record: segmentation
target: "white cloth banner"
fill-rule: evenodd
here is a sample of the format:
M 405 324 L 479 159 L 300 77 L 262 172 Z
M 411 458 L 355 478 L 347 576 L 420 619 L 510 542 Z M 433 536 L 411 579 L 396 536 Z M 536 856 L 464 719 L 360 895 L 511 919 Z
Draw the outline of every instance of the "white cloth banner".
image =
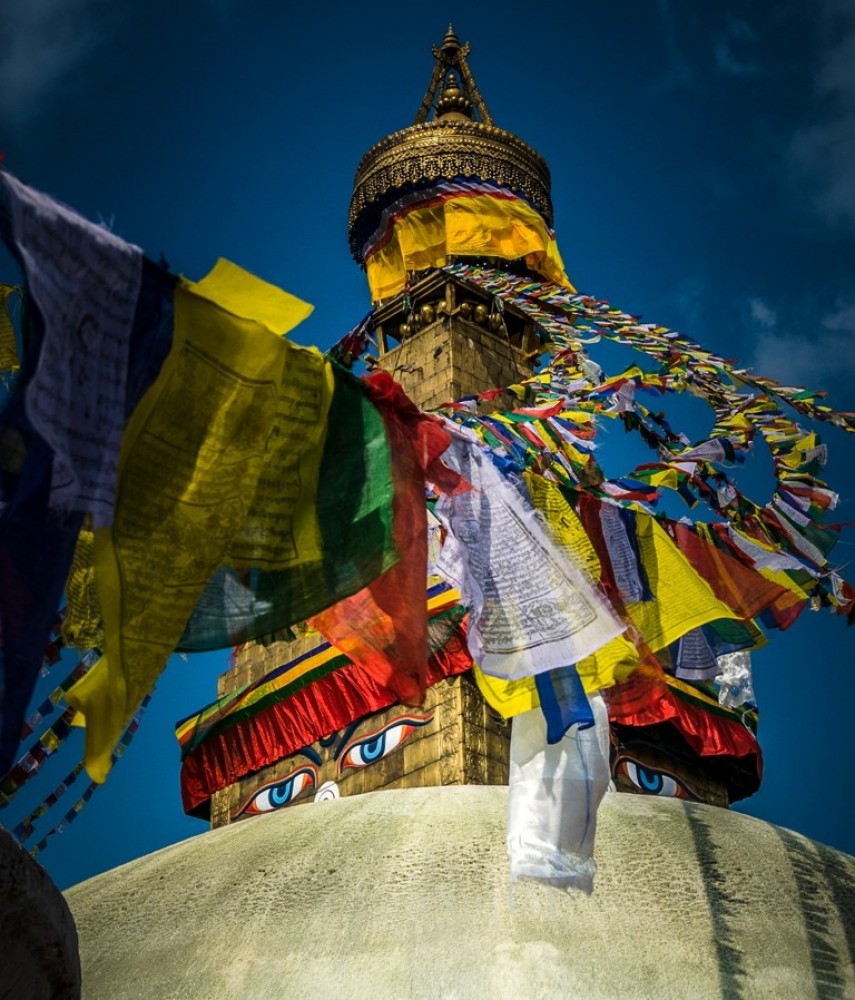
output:
M 461 435 L 459 428 L 448 425 L 455 439 L 443 455 L 443 462 L 470 482 L 474 489 L 453 496 L 441 495 L 434 510 L 448 532 L 438 566 L 442 575 L 461 590 L 463 602 L 470 607 L 469 646 L 474 659 L 485 673 L 512 680 L 576 663 L 625 630 L 582 571 L 552 540 L 539 517 L 511 482 L 502 476 L 479 443 Z
M 747 702 L 755 704 L 755 697 L 753 685 L 751 658 L 749 651 L 739 651 L 721 655 L 717 659 L 719 674 L 714 678 L 719 687 L 718 701 L 721 705 L 733 708 L 741 706 Z
M 601 694 L 588 696 L 596 724 L 583 730 L 574 725 L 556 745 L 546 743 L 546 724 L 541 710 L 537 709 L 515 716 L 512 721 L 507 838 L 511 877 L 534 879 L 558 886 L 592 892 L 596 866 L 593 856 L 597 810 L 610 782 L 608 712 Z
M 8 237 L 20 253 L 29 290 L 43 318 L 44 332 L 37 368 L 25 392 L 26 412 L 36 431 L 54 451 L 49 505 L 57 510 L 91 512 L 95 528 L 112 523 L 124 411 L 129 345 L 142 274 L 143 252 L 9 175 L 0 171 L 0 177 L 8 202 Z

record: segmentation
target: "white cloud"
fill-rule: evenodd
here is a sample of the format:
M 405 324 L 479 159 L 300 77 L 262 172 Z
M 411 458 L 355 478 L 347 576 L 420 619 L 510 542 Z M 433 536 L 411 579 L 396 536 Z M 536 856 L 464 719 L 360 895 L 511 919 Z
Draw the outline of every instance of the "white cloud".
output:
M 821 44 L 820 59 L 815 79 L 815 93 L 818 109 L 817 120 L 797 131 L 790 144 L 789 157 L 801 179 L 811 182 L 812 186 L 807 192 L 811 204 L 828 222 L 855 224 L 855 71 L 855 6 L 848 0 L 827 0 L 823 5 L 820 23 Z
M 770 329 L 775 327 L 777 323 L 777 315 L 775 311 L 769 307 L 765 301 L 759 298 L 753 298 L 749 300 L 749 308 L 752 321 L 766 329 Z
M 798 333 L 782 333 L 775 330 L 776 314 L 758 299 L 751 302 L 751 316 L 763 329 L 756 338 L 750 366 L 752 371 L 759 375 L 771 377 L 785 384 L 800 385 L 815 389 L 835 387 L 848 389 L 851 396 L 851 382 L 855 377 L 855 302 L 842 303 L 837 309 L 818 320 L 814 327 L 807 327 Z M 766 309 L 774 321 L 771 325 L 765 322 Z M 763 307 L 756 316 L 754 303 L 759 303 Z
M 823 324 L 827 329 L 835 331 L 847 331 L 855 337 L 855 302 L 842 305 L 834 312 L 824 318 Z
M 760 72 L 757 64 L 748 57 L 746 50 L 755 44 L 756 34 L 748 22 L 740 19 L 728 19 L 723 30 L 713 41 L 713 56 L 716 68 L 722 74 L 735 77 L 753 76 Z
M 646 90 L 652 94 L 666 93 L 693 83 L 693 75 L 691 66 L 683 51 L 678 39 L 678 12 L 669 0 L 654 0 L 667 57 L 667 67 L 664 73 L 657 76 L 653 82 L 648 84 Z
M 50 92 L 62 84 L 73 70 L 89 57 L 99 44 L 105 29 L 101 14 L 104 6 L 102 0 L 3 0 L 0 18 L 0 117 L 15 123 L 25 122 L 39 111 Z

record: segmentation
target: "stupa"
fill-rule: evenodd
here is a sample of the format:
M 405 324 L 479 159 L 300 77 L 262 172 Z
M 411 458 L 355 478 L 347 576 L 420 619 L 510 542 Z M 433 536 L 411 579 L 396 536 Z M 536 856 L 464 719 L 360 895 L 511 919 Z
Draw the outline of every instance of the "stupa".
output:
M 78 927 L 86 998 L 275 998 L 372 997 L 801 998 L 855 995 L 855 859 L 721 807 L 757 788 L 760 766 L 751 700 L 721 705 L 702 678 L 663 686 L 655 709 L 616 699 L 611 711 L 612 785 L 635 795 L 605 794 L 597 837 L 598 883 L 593 896 L 509 879 L 505 846 L 509 730 L 494 691 L 474 676 L 466 645 L 466 612 L 456 588 L 433 576 L 427 589 L 431 681 L 424 703 L 415 708 L 353 682 L 347 655 L 307 627 L 239 647 L 214 703 L 177 727 L 184 754 L 182 782 L 187 810 L 209 818 L 216 829 L 73 887 L 66 895 Z M 489 414 L 502 389 L 531 379 L 544 343 L 532 314 L 471 279 L 470 265 L 505 281 L 546 281 L 571 293 L 552 231 L 549 169 L 533 148 L 495 125 L 468 67 L 469 50 L 450 28 L 435 56 L 432 79 L 414 124 L 372 146 L 358 166 L 350 215 L 351 249 L 366 268 L 374 302 L 370 331 L 377 348 L 365 363 L 393 374 L 416 404 L 429 410 L 477 397 L 478 412 Z M 339 344 L 339 359 L 365 354 L 367 327 Z
M 752 703 L 720 704 L 702 682 L 675 684 L 643 719 L 616 701 L 611 720 L 613 786 L 638 795 L 607 794 L 600 809 L 597 888 L 592 896 L 509 879 L 505 851 L 509 726 L 473 677 L 459 593 L 435 577 L 427 589 L 432 683 L 418 708 L 327 686 L 354 666 L 310 627 L 239 646 L 215 702 L 180 725 L 185 806 L 218 829 L 79 885 L 66 894 L 79 928 L 87 997 L 117 1000 L 144 992 L 150 997 L 463 997 L 840 997 L 854 992 L 855 859 L 720 807 L 755 790 L 761 776 Z M 570 292 L 552 232 L 550 180 L 546 162 L 526 143 L 495 125 L 468 67 L 469 50 L 450 29 L 435 54 L 433 76 L 414 123 L 373 146 L 358 165 L 350 214 L 351 248 L 368 273 L 374 304 L 367 366 L 390 372 L 425 410 L 469 398 L 487 415 L 500 405 L 493 390 L 530 381 L 544 344 L 531 315 L 454 271 L 473 264 L 514 280 L 549 280 Z M 339 344 L 339 359 L 365 352 L 364 328 Z

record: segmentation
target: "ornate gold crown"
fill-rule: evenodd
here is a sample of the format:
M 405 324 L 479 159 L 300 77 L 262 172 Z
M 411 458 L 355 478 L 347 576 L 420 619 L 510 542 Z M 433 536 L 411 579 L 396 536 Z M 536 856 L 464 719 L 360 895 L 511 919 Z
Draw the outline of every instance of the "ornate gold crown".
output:
M 535 207 L 550 227 L 552 222 L 551 179 L 546 161 L 533 148 L 511 133 L 496 126 L 478 90 L 466 59 L 472 47 L 467 43 L 462 47 L 450 25 L 442 45 L 432 49 L 435 59 L 433 75 L 421 106 L 413 124 L 384 138 L 365 153 L 357 167 L 349 214 L 349 233 L 351 250 L 358 263 L 363 263 L 363 248 L 383 208 L 405 190 L 440 179 L 471 178 L 492 181 L 522 195 Z M 435 117 L 427 121 L 431 108 L 435 108 Z

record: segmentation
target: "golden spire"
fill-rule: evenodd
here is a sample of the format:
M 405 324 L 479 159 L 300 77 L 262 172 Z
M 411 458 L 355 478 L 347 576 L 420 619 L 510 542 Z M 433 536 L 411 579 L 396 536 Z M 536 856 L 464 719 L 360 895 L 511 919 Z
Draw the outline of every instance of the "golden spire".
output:
M 383 210 L 404 192 L 441 179 L 472 178 L 493 182 L 523 196 L 551 227 L 551 183 L 548 165 L 536 151 L 512 133 L 496 126 L 466 61 L 471 51 L 470 43 L 461 44 L 451 24 L 440 46 L 432 46 L 434 65 L 430 82 L 413 124 L 387 136 L 368 150 L 357 167 L 349 215 L 350 248 L 357 262 L 363 263 L 363 249 Z
M 414 125 L 425 121 L 434 103 L 439 85 L 450 76 L 454 77 L 454 69 L 458 72 L 466 91 L 466 95 L 477 110 L 480 120 L 489 125 L 493 125 L 493 119 L 476 85 L 466 58 L 472 49 L 469 42 L 462 46 L 450 22 L 441 47 L 431 46 L 435 60 L 432 77 L 425 96 L 414 120 Z M 442 113 L 437 105 L 438 114 Z

